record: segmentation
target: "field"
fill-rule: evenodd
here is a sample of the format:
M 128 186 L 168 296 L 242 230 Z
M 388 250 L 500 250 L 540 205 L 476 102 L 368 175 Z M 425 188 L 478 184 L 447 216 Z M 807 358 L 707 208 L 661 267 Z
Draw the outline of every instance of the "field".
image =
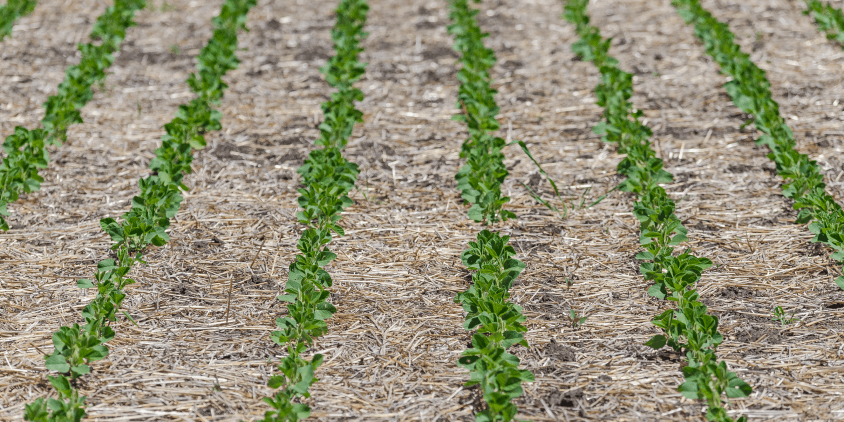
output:
M 94 364 L 76 386 L 87 398 L 88 421 L 160 420 L 225 421 L 254 420 L 270 409 L 260 399 L 275 393 L 266 384 L 289 349 L 270 340 L 276 318 L 286 312 L 281 295 L 305 225 L 297 223 L 300 176 L 296 171 L 320 136 L 321 104 L 334 92 L 319 70 L 333 54 L 331 34 L 338 2 L 259 0 L 238 38 L 240 65 L 222 78 L 229 85 L 220 103 L 222 130 L 205 133 L 207 147 L 195 153 L 180 211 L 170 220 L 168 245 L 147 247 L 143 264 L 135 265 L 122 307 L 135 321 L 118 318 L 108 357 Z M 464 386 L 470 375 L 456 363 L 473 339 L 455 295 L 468 289 L 472 278 L 460 256 L 483 226 L 469 219 L 454 176 L 463 164 L 460 145 L 468 137 L 465 124 L 455 120 L 459 70 L 446 0 L 370 0 L 360 60 L 369 64 L 357 85 L 365 98 L 355 105 L 364 115 L 341 154 L 361 170 L 340 222 L 345 236 L 335 236 L 329 248 L 338 256 L 325 267 L 334 282 L 328 301 L 337 308 L 312 350 L 325 356 L 310 390 L 311 421 L 468 421 L 485 406 L 477 388 Z M 661 332 L 650 321 L 673 305 L 648 295 L 649 284 L 639 272 L 639 223 L 632 213 L 635 195 L 613 189 L 623 180 L 615 171 L 623 156 L 591 130 L 604 116 L 593 91 L 602 75 L 592 63 L 578 58 L 570 47 L 580 38 L 557 0 L 488 0 L 478 5 L 478 22 L 498 60 L 491 71 L 502 139 L 523 141 L 571 205 L 564 219 L 533 199 L 524 184 L 560 207 L 548 182 L 516 144 L 503 149 L 509 174 L 501 188 L 517 218 L 495 223 L 526 267 L 511 288 L 509 301 L 522 307 L 529 346 L 509 349 L 534 376 L 517 400 L 518 418 L 539 421 L 617 420 L 622 421 L 704 420 L 705 403 L 680 396 L 685 356 L 668 348 L 655 351 L 644 343 Z M 590 22 L 613 40 L 609 51 L 622 69 L 634 74 L 632 102 L 653 132 L 651 146 L 675 180 L 663 185 L 689 235 L 680 247 L 713 261 L 696 285 L 701 301 L 720 319 L 718 357 L 754 389 L 748 397 L 730 399 L 730 416 L 759 420 L 829 421 L 844 418 L 843 291 L 833 282 L 842 269 L 798 219 L 764 146 L 755 145 L 756 132 L 722 86 L 728 80 L 668 0 L 600 0 L 589 3 Z M 41 188 L 10 204 L 9 231 L 0 234 L 0 420 L 23 420 L 24 405 L 51 394 L 43 357 L 53 351 L 52 332 L 75 322 L 95 293 L 77 289 L 76 279 L 93 277 L 96 262 L 115 257 L 98 220 L 122 215 L 130 206 L 169 121 L 194 96 L 185 82 L 209 36 L 222 1 L 153 0 L 137 13 L 107 78 L 81 112 L 84 122 L 70 127 L 66 144 L 52 148 Z M 844 179 L 844 50 L 817 29 L 802 2 L 781 0 L 706 1 L 701 4 L 732 29 L 741 48 L 767 73 L 774 99 L 795 135 L 796 148 L 820 163 L 829 194 L 842 203 Z M 79 62 L 76 44 L 86 40 L 92 24 L 111 2 L 42 0 L 0 44 L 0 136 L 7 137 L 17 126 L 36 127 L 67 66 Z M 773 321 L 777 305 L 793 322 Z

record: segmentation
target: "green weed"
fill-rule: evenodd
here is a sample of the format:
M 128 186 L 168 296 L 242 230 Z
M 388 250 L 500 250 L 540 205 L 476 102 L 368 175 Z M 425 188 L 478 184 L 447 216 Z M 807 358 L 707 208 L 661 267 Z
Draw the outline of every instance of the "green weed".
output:
M 793 312 L 790 316 L 786 316 L 785 312 L 781 306 L 776 306 L 772 311 L 773 316 L 772 320 L 780 322 L 782 326 L 788 325 L 797 320 L 793 318 L 794 314 Z
M 588 317 L 586 316 L 578 316 L 575 310 L 571 308 L 569 316 L 568 317 L 572 328 L 576 328 L 584 324 Z

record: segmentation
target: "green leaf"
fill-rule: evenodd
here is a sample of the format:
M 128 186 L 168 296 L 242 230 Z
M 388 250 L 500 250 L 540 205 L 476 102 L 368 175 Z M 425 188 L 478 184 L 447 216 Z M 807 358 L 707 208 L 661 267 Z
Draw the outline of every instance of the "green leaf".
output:
M 315 370 L 321 365 L 325 357 L 321 354 L 315 354 L 312 360 L 311 365 L 314 369 Z
M 285 384 L 286 377 L 281 375 L 273 375 L 275 376 L 271 376 L 268 382 L 268 386 L 273 389 L 275 389 L 279 388 Z
M 646 251 L 643 251 L 638 253 L 635 257 L 635 259 L 640 260 L 652 260 L 656 257 L 650 252 Z
M 468 212 L 468 218 L 469 218 L 474 221 L 479 222 L 483 221 L 484 219 L 483 215 L 483 211 L 480 206 L 481 205 L 476 204 L 472 205 L 472 206 Z
M 297 299 L 297 296 L 292 294 L 287 294 L 285 295 L 281 295 L 276 298 L 279 299 L 277 300 L 286 302 L 295 303 Z
M 673 246 L 678 245 L 683 242 L 688 241 L 688 239 L 686 235 L 681 233 L 674 236 L 669 243 L 670 246 Z
M 666 342 L 666 337 L 663 335 L 656 335 L 653 337 L 647 342 L 645 344 L 650 347 L 657 350 L 660 349 L 665 346 Z
M 67 377 L 59 375 L 60 376 L 47 376 L 50 383 L 56 390 L 60 392 L 66 396 L 70 395 L 73 389 L 71 385 L 70 381 Z
M 744 381 L 737 377 L 730 379 L 729 387 L 726 390 L 726 395 L 731 398 L 736 398 L 745 397 L 749 396 L 753 389 Z M 730 373 L 734 376 L 736 374 Z
M 136 326 L 138 326 L 137 322 L 125 311 L 121 311 L 126 318 L 130 321 Z
M 844 276 L 840 276 L 835 279 L 835 284 L 840 288 L 843 290 L 844 290 Z
M 647 292 L 651 296 L 660 299 L 665 299 L 666 295 L 663 291 L 663 286 L 659 284 L 655 284 L 650 287 Z
M 45 366 L 50 370 L 56 371 L 62 373 L 66 373 L 70 371 L 71 367 L 67 362 L 64 356 L 59 354 L 55 354 L 46 358 Z
M 678 387 L 678 390 L 684 397 L 695 400 L 699 399 L 698 391 L 697 386 L 697 381 L 686 381 Z
M 78 375 L 82 375 L 86 374 L 90 372 L 90 367 L 87 365 L 84 364 L 80 365 L 71 367 L 71 372 L 74 374 Z
M 325 310 L 318 310 L 314 312 L 314 318 L 321 321 L 325 320 L 331 317 L 333 314 L 332 312 Z
M 77 286 L 83 289 L 94 288 L 97 286 L 89 279 L 81 279 L 77 281 Z

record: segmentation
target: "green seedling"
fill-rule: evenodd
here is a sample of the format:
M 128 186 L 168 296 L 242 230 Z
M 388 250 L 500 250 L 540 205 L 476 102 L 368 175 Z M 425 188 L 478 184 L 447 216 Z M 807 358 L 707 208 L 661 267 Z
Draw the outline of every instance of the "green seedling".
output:
M 298 221 L 306 227 L 297 245 L 299 251 L 289 269 L 288 280 L 279 300 L 287 303 L 288 314 L 275 320 L 279 329 L 271 334 L 271 339 L 278 344 L 286 346 L 288 354 L 278 365 L 278 373 L 269 379 L 268 386 L 277 390 L 274 395 L 263 399 L 272 409 L 265 412 L 263 422 L 293 422 L 309 417 L 311 408 L 299 400 L 310 397 L 309 387 L 318 380 L 314 375 L 324 357 L 318 353 L 309 360 L 304 357 L 316 339 L 326 333 L 328 326 L 325 322 L 338 310 L 327 301 L 333 281 L 324 267 L 338 256 L 326 248 L 335 235 L 343 236 L 344 232 L 339 223 L 343 210 L 353 204 L 348 195 L 354 187 L 359 173 L 358 166 L 346 160 L 342 154 L 356 123 L 363 121 L 363 114 L 355 108 L 355 102 L 363 100 L 363 93 L 352 85 L 364 75 L 365 64 L 358 61 L 358 56 L 363 50 L 359 45 L 367 35 L 363 30 L 369 8 L 364 0 L 341 0 L 335 12 L 337 21 L 331 33 L 336 53 L 321 70 L 330 86 L 336 89 L 329 101 L 322 104 L 324 120 L 319 126 L 320 136 L 314 143 L 322 148 L 311 152 L 297 172 L 301 175 L 304 188 L 299 189 L 298 203 L 302 210 L 296 213 Z
M 180 49 L 178 45 L 176 44 L 171 44 L 169 48 L 169 52 L 173 55 L 180 55 Z
M 786 316 L 785 312 L 781 306 L 776 306 L 772 311 L 773 316 L 772 320 L 780 322 L 782 326 L 788 325 L 797 320 L 793 318 L 794 314 L 793 312 L 790 316 Z
M 471 206 L 469 213 L 469 219 L 488 224 L 515 218 L 515 214 L 502 208 L 511 199 L 503 195 L 500 188 L 502 182 L 509 174 L 504 164 L 504 157 L 502 150 L 507 144 L 503 138 L 491 135 L 501 127 L 496 119 L 499 109 L 494 99 L 495 90 L 491 86 L 491 78 L 489 71 L 496 62 L 494 52 L 483 45 L 483 38 L 488 35 L 482 32 L 475 19 L 477 11 L 469 8 L 468 0 L 452 0 L 450 4 L 450 18 L 452 22 L 448 29 L 455 39 L 454 48 L 460 55 L 461 68 L 458 72 L 459 87 L 456 106 L 461 112 L 451 119 L 466 124 L 470 137 L 462 145 L 460 156 L 466 163 L 455 176 L 464 201 Z
M 92 86 L 104 83 L 106 72 L 115 59 L 114 53 L 118 51 L 126 34 L 127 28 L 135 25 L 133 20 L 135 12 L 145 6 L 144 0 L 116 0 L 97 20 L 90 34 L 90 39 L 99 41 L 80 45 L 81 62 L 67 69 L 64 81 L 59 85 L 57 94 L 52 96 L 44 103 L 45 115 L 41 122 L 42 128 L 30 130 L 20 126 L 14 128 L 14 132 L 4 140 L 3 149 L 6 155 L 0 166 L 0 230 L 9 230 L 5 216 L 9 215 L 7 205 L 17 200 L 22 193 L 29 193 L 39 190 L 43 179 L 39 174 L 39 169 L 46 168 L 49 162 L 47 147 L 52 144 L 57 146 L 66 141 L 68 127 L 76 123 L 82 123 L 80 110 L 94 95 Z M 2 38 L 8 16 L 3 14 L 11 8 L 23 13 L 35 6 L 35 2 L 26 0 L 12 0 L 4 7 L 0 7 L 0 38 Z
M 77 282 L 78 287 L 95 291 L 97 296 L 81 310 L 86 324 L 61 327 L 53 336 L 54 352 L 45 358 L 46 368 L 61 374 L 49 379 L 57 394 L 57 398 L 40 398 L 25 406 L 24 419 L 35 422 L 79 422 L 85 415 L 85 397 L 80 395 L 70 381 L 91 372 L 90 364 L 107 357 L 109 351 L 105 344 L 116 336 L 111 326 L 120 314 L 137 325 L 130 315 L 119 309 L 126 296 L 125 287 L 135 282 L 128 275 L 135 264 L 145 264 L 141 252 L 150 244 L 162 246 L 170 239 L 166 230 L 179 209 L 182 199 L 180 192 L 188 189 L 181 181 L 191 170 L 192 152 L 205 146 L 204 133 L 221 128 L 220 121 L 222 115 L 211 107 L 222 98 L 225 85 L 221 78 L 229 71 L 237 67 L 237 31 L 245 28 L 246 15 L 256 0 L 225 0 L 219 16 L 214 19 L 214 35 L 198 57 L 199 71 L 187 80 L 197 98 L 180 107 L 175 119 L 166 125 L 161 147 L 157 149 L 150 165 L 153 175 L 139 181 L 140 193 L 132 199 L 132 208 L 119 221 L 113 218 L 102 218 L 100 225 L 112 240 L 115 259 L 106 259 L 98 263 L 94 279 L 82 279 Z M 143 6 L 142 0 L 132 2 L 117 0 L 114 7 L 107 9 L 107 16 L 112 16 L 115 21 L 98 21 L 96 28 L 125 31 L 135 10 Z M 27 139 L 33 134 L 18 130 L 14 139 Z
M 535 381 L 531 371 L 517 369 L 520 362 L 516 356 L 506 352 L 510 347 L 518 345 L 529 347 L 522 334 L 528 330 L 523 324 L 526 320 L 521 307 L 508 301 L 510 288 L 525 267 L 524 263 L 514 258 L 516 250 L 508 244 L 509 236 L 504 236 L 484 229 L 477 236 L 477 242 L 469 242 L 469 248 L 461 254 L 461 260 L 472 273 L 472 284 L 467 291 L 458 294 L 454 301 L 461 304 L 466 313 L 465 330 L 476 330 L 472 337 L 472 347 L 464 351 L 458 363 L 470 371 L 470 380 L 466 386 L 479 385 L 488 408 L 476 414 L 476 421 L 511 421 L 518 410 L 512 401 L 523 394 L 520 383 Z
M 833 250 L 831 257 L 844 266 L 844 211 L 831 195 L 826 192 L 822 168 L 813 160 L 795 149 L 796 143 L 792 130 L 780 114 L 778 103 L 773 100 L 766 73 L 752 62 L 749 55 L 742 52 L 727 24 L 720 22 L 701 6 L 699 0 L 672 0 L 682 18 L 695 26 L 695 33 L 704 43 L 707 52 L 721 67 L 722 71 L 733 78 L 724 87 L 736 106 L 746 113 L 751 115 L 753 124 L 761 134 L 756 140 L 756 144 L 767 146 L 770 150 L 768 157 L 775 162 L 778 175 L 783 178 L 782 192 L 784 196 L 793 200 L 793 208 L 799 211 L 796 223 L 808 225 L 808 229 L 815 235 L 812 241 L 824 243 Z M 825 16 L 837 16 L 828 20 L 828 24 L 840 28 L 844 27 L 844 16 L 817 1 L 809 1 L 808 4 L 820 26 Z M 835 284 L 844 290 L 844 275 L 835 279 Z
M 469 8 L 469 0 L 451 0 L 449 16 L 453 23 L 447 27 L 455 40 L 453 48 L 460 56 L 461 68 L 458 72 L 459 87 L 456 108 L 461 112 L 453 116 L 452 120 L 465 123 L 470 137 L 462 144 L 460 158 L 466 160 L 455 176 L 464 201 L 471 206 L 468 213 L 469 219 L 489 225 L 517 217 L 514 213 L 502 208 L 511 199 L 502 194 L 501 185 L 509 174 L 504 163 L 503 148 L 517 143 L 544 175 L 548 177 L 522 141 L 507 142 L 502 138 L 492 134 L 501 128 L 496 116 L 500 110 L 493 96 L 498 92 L 491 87 L 492 81 L 489 71 L 496 62 L 495 53 L 483 45 L 483 39 L 489 35 L 481 30 L 475 18 L 477 11 Z M 557 207 L 551 205 L 528 188 L 532 197 L 556 213 L 561 214 Z M 563 202 L 555 183 L 552 179 L 548 178 L 558 199 Z M 564 208 L 563 217 L 568 214 Z
M 588 317 L 586 316 L 579 316 L 577 315 L 575 310 L 571 308 L 569 316 L 568 317 L 572 328 L 576 328 L 584 324 Z
M 520 360 L 507 350 L 517 345 L 529 346 L 523 337 L 525 317 L 520 306 L 508 301 L 512 284 L 526 266 L 515 258 L 515 250 L 508 243 L 509 237 L 483 229 L 460 258 L 472 274 L 472 283 L 468 290 L 457 295 L 454 302 L 461 303 L 466 314 L 465 329 L 473 331 L 471 347 L 462 353 L 458 363 L 471 372 L 467 386 L 477 385 L 482 393 L 486 408 L 475 414 L 475 421 L 512 421 L 518 410 L 513 401 L 523 394 L 522 382 L 533 382 L 534 376 L 530 371 L 518 369 Z M 513 213 L 502 208 L 510 199 L 501 194 L 501 184 L 509 173 L 503 163 L 502 148 L 517 143 L 544 175 L 548 177 L 522 141 L 508 142 L 491 134 L 500 128 L 495 116 L 498 110 L 494 97 L 489 71 L 496 62 L 494 52 L 484 46 L 483 40 L 488 34 L 483 33 L 474 16 L 479 12 L 470 8 L 468 0 L 451 0 L 449 5 L 451 24 L 447 28 L 454 37 L 454 48 L 460 55 L 462 67 L 458 73 L 459 84 L 457 107 L 462 111 L 452 119 L 466 124 L 470 138 L 463 143 L 460 157 L 466 160 L 466 164 L 458 171 L 456 178 L 464 200 L 471 205 L 467 215 L 472 220 L 489 224 L 517 217 Z M 528 188 L 534 198 L 553 211 L 560 213 L 558 209 L 541 198 Z M 548 178 L 557 197 L 562 201 L 554 181 Z
M 36 0 L 8 0 L 5 5 L 0 6 L 0 42 L 6 37 L 11 35 L 14 24 L 20 17 L 25 16 L 32 13 L 36 5 Z
M 664 331 L 645 344 L 657 350 L 667 345 L 678 351 L 684 351 L 689 364 L 682 369 L 686 381 L 677 388 L 684 397 L 707 401 L 707 419 L 711 421 L 730 422 L 722 397 L 745 397 L 751 392 L 751 387 L 728 370 L 724 362 L 718 362 L 715 352 L 724 338 L 718 331 L 718 318 L 707 313 L 707 307 L 701 303 L 695 285 L 704 271 L 713 264 L 710 260 L 692 255 L 688 249 L 675 256 L 674 247 L 687 240 L 687 231 L 675 213 L 676 204 L 660 185 L 671 181 L 674 177 L 663 169 L 663 161 L 657 157 L 650 145 L 651 130 L 639 121 L 643 113 L 634 109 L 631 101 L 633 90 L 632 75 L 620 69 L 618 61 L 609 55 L 611 40 L 602 38 L 599 29 L 591 25 L 586 11 L 588 0 L 568 0 L 565 5 L 565 18 L 576 26 L 576 30 L 581 39 L 572 45 L 573 51 L 584 60 L 592 61 L 602 74 L 601 82 L 595 89 L 597 104 L 604 108 L 603 120 L 592 129 L 601 136 L 603 141 L 617 144 L 619 153 L 626 155 L 616 168 L 625 178 L 618 188 L 637 196 L 633 212 L 640 225 L 640 244 L 644 250 L 635 257 L 641 261 L 640 270 L 646 281 L 654 282 L 647 292 L 652 296 L 676 303 L 676 309 L 668 309 L 654 319 L 653 324 Z M 570 319 L 573 323 L 577 317 L 573 310 Z M 738 421 L 746 421 L 746 417 L 740 417 Z
M 835 41 L 842 45 L 844 50 L 844 12 L 840 9 L 834 7 L 830 4 L 815 0 L 805 0 L 808 7 L 804 14 L 813 16 L 815 22 L 821 32 L 826 34 L 827 38 Z

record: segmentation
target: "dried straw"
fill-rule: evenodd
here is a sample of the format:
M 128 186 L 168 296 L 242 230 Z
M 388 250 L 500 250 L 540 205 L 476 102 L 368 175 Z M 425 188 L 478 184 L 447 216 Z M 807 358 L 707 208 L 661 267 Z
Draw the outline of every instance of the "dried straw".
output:
M 251 420 L 263 413 L 267 379 L 284 350 L 270 341 L 275 319 L 286 312 L 278 300 L 301 228 L 295 221 L 297 168 L 316 136 L 321 104 L 331 92 L 318 71 L 330 52 L 333 1 L 263 1 L 249 14 L 251 32 L 241 38 L 243 65 L 228 77 L 230 88 L 222 104 L 224 131 L 209 135 L 209 148 L 197 154 L 185 202 L 171 229 L 171 244 L 147 252 L 148 265 L 136 269 L 125 307 L 138 323 L 118 322 L 110 353 L 79 386 L 89 398 L 91 421 L 154 420 L 221 421 Z M 453 296 L 468 285 L 458 256 L 479 227 L 468 222 L 453 177 L 460 164 L 457 154 L 466 133 L 452 120 L 457 84 L 445 1 L 372 0 L 365 57 L 370 66 L 362 83 L 366 124 L 357 127 L 346 154 L 362 168 L 354 205 L 343 217 L 347 235 L 331 247 L 340 257 L 328 268 L 335 280 L 330 301 L 340 309 L 313 351 L 327 355 L 310 400 L 316 421 L 469 421 L 478 399 L 455 362 L 469 339 Z M 844 416 L 841 348 L 844 295 L 831 282 L 839 272 L 824 249 L 811 246 L 807 229 L 797 225 L 770 163 L 722 89 L 725 80 L 666 0 L 596 0 L 590 7 L 595 24 L 614 39 L 612 54 L 637 75 L 635 100 L 654 130 L 653 144 L 677 180 L 666 188 L 679 202 L 678 214 L 690 229 L 691 249 L 719 265 L 703 274 L 701 296 L 720 317 L 726 340 L 719 353 L 755 390 L 751 397 L 734 401 L 733 409 L 756 420 L 834 420 Z M 49 392 L 42 355 L 52 351 L 50 336 L 60 325 L 75 323 L 90 294 L 75 288 L 76 277 L 91 277 L 95 262 L 108 256 L 108 240 L 97 219 L 122 214 L 128 207 L 167 122 L 190 95 L 184 80 L 211 31 L 210 20 L 221 2 L 167 1 L 177 9 L 161 12 L 162 2 L 154 0 L 157 10 L 138 13 L 139 27 L 133 28 L 105 86 L 82 112 L 86 123 L 72 127 L 68 144 L 54 151 L 43 189 L 12 205 L 14 229 L 0 236 L 0 354 L 0 420 L 21 420 L 23 405 Z M 521 181 L 552 195 L 528 159 L 515 149 L 507 151 L 511 175 L 504 187 L 520 219 L 502 226 L 528 266 L 511 298 L 526 308 L 529 348 L 518 351 L 524 365 L 538 375 L 519 403 L 522 418 L 538 421 L 615 420 L 700 420 L 701 404 L 682 398 L 675 390 L 682 378 L 676 353 L 650 351 L 643 343 L 657 331 L 649 320 L 668 305 L 648 297 L 634 258 L 639 245 L 630 196 L 616 191 L 592 209 L 578 209 L 564 221 L 530 199 Z M 615 187 L 618 155 L 590 132 L 601 113 L 591 92 L 599 77 L 592 64 L 574 61 L 569 45 L 577 39 L 556 0 L 486 1 L 479 16 L 501 63 L 494 69 L 503 126 L 526 143 L 569 198 L 588 202 Z M 707 1 L 704 5 L 729 22 L 745 48 L 769 74 L 775 95 L 796 133 L 800 149 L 823 162 L 832 192 L 842 199 L 842 120 L 844 53 L 818 33 L 797 0 L 748 0 L 743 2 Z M 15 125 L 34 126 L 42 114 L 41 104 L 54 90 L 106 0 L 42 0 L 33 15 L 23 18 L 0 52 L 0 135 L 7 136 Z M 769 318 L 777 304 L 801 321 L 783 327 Z M 571 308 L 589 317 L 583 328 L 572 328 L 566 316 Z

